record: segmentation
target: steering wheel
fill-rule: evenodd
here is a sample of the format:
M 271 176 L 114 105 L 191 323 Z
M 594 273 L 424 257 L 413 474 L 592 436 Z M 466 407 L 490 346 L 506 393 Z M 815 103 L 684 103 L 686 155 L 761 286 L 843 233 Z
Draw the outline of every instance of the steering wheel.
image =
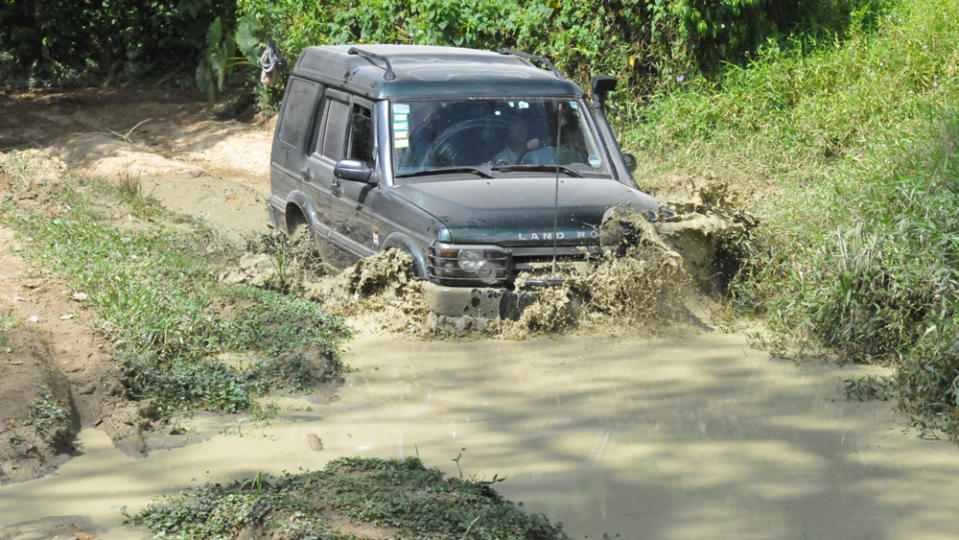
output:
M 506 124 L 499 120 L 483 118 L 475 118 L 456 123 L 445 129 L 435 140 L 420 163 L 420 167 L 439 167 L 464 165 L 476 165 L 488 161 L 489 145 L 483 142 L 491 140 L 502 140 L 507 128 Z M 480 158 L 475 157 L 481 154 Z

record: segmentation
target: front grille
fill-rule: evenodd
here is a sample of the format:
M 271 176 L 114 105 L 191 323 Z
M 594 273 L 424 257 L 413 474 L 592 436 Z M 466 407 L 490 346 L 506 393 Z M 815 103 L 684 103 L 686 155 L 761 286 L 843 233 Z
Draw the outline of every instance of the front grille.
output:
M 514 278 L 517 273 L 530 270 L 536 264 L 552 263 L 554 252 L 553 247 L 532 247 L 530 248 L 515 248 L 511 250 L 513 266 L 513 273 L 510 279 Z M 590 257 L 599 256 L 602 252 L 599 245 L 587 245 L 583 246 L 556 246 L 556 262 L 573 262 L 582 261 Z

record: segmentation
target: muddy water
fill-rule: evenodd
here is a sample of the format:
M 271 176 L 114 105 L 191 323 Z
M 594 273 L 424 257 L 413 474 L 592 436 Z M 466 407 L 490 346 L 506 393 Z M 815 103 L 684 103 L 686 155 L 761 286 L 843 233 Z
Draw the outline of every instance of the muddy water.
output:
M 338 400 L 327 406 L 292 397 L 281 400 L 281 417 L 267 427 L 234 422 L 225 433 L 185 448 L 156 451 L 144 460 L 132 460 L 112 448 L 104 434 L 92 429 L 81 433 L 82 455 L 65 464 L 53 477 L 0 488 L 0 526 L 47 516 L 85 516 L 108 538 L 141 537 L 144 531 L 121 527 L 121 507 L 136 511 L 153 495 L 212 480 L 223 481 L 261 471 L 276 473 L 319 468 L 329 459 L 343 455 L 401 457 L 418 454 L 426 464 L 457 475 L 456 455 L 464 475 L 485 479 L 505 475 L 509 480 L 496 486 L 507 497 L 563 523 L 573 538 L 620 534 L 622 538 L 948 538 L 959 529 L 959 501 L 947 495 L 959 492 L 959 451 L 947 442 L 918 440 L 906 434 L 886 403 L 848 403 L 840 398 L 841 378 L 860 375 L 859 369 L 821 365 L 797 367 L 748 348 L 742 336 L 711 333 L 645 339 L 617 337 L 568 337 L 525 341 L 413 342 L 363 331 L 351 344 L 346 360 L 359 371 L 349 374 Z M 321 438 L 323 450 L 312 450 L 309 435 Z
M 225 238 L 241 246 L 244 238 L 252 234 L 267 232 L 268 219 L 266 213 L 269 185 L 264 182 L 253 182 L 247 179 L 230 177 L 213 177 L 200 174 L 179 176 L 143 176 L 140 180 L 145 195 L 155 198 L 164 206 L 177 213 L 187 215 L 203 221 Z

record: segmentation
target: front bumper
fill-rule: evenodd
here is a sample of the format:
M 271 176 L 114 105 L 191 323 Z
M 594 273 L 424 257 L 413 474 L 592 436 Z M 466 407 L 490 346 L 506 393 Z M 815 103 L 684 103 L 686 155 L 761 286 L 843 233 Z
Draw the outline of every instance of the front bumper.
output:
M 470 288 L 439 285 L 428 281 L 424 288 L 424 298 L 430 310 L 438 314 L 453 317 L 471 316 L 492 319 L 500 318 L 514 320 L 518 320 L 524 309 L 537 300 L 537 294 L 526 292 L 516 292 L 501 288 L 483 287 Z

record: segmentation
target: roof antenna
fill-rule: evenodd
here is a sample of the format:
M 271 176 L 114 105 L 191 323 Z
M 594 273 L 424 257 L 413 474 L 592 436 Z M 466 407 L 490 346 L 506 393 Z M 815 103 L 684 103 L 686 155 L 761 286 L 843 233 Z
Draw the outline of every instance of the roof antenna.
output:
M 559 156 L 559 151 L 561 147 L 561 128 L 563 116 L 563 104 L 561 101 L 557 103 L 557 118 L 556 123 L 557 127 L 556 134 L 556 142 L 554 154 L 555 173 L 554 194 L 554 218 L 553 241 L 552 267 L 551 282 L 557 282 L 557 246 L 558 224 L 558 204 L 559 182 L 560 171 Z

